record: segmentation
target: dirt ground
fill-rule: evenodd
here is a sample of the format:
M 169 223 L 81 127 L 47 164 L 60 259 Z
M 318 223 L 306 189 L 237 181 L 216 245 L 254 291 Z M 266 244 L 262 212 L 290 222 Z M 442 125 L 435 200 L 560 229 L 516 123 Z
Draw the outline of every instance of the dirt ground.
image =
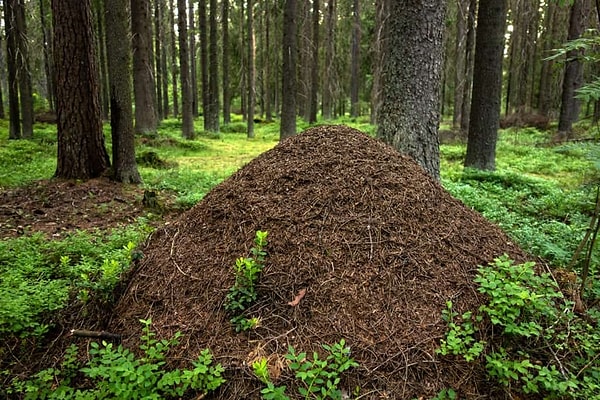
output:
M 108 229 L 133 223 L 137 218 L 157 211 L 144 205 L 144 191 L 140 186 L 116 184 L 105 177 L 80 182 L 55 179 L 39 181 L 25 187 L 0 190 L 0 238 L 12 238 L 35 232 L 42 232 L 49 238 L 58 238 L 76 230 Z

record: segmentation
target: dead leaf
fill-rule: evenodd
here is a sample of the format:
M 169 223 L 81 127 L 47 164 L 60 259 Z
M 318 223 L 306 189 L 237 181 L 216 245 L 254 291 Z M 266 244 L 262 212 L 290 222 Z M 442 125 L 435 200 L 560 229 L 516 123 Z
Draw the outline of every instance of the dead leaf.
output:
M 289 305 L 293 307 L 297 306 L 302 299 L 305 295 L 307 290 L 308 289 L 304 288 L 300 290 L 296 296 L 293 301 L 286 303 Z

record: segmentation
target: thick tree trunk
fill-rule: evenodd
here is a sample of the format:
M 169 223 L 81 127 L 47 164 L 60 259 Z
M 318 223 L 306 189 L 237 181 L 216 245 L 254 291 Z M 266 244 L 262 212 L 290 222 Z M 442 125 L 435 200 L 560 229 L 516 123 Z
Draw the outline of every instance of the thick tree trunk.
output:
M 564 75 L 562 91 L 562 99 L 559 119 L 558 132 L 559 139 L 570 138 L 573 124 L 578 119 L 580 108 L 580 100 L 575 97 L 577 89 L 581 87 L 583 80 L 583 65 L 579 58 L 582 54 L 582 50 L 572 50 L 567 53 L 567 58 Z M 571 10 L 568 35 L 567 40 L 573 40 L 579 38 L 583 33 L 585 29 L 589 12 L 589 8 L 587 6 L 588 0 L 574 0 Z
M 154 68 L 152 64 L 153 57 L 152 42 L 152 30 L 151 26 L 152 22 L 150 4 L 147 0 L 131 0 L 131 24 L 133 52 L 133 72 L 135 111 L 135 128 L 134 132 L 137 134 L 155 134 L 157 127 L 156 96 L 156 89 L 154 76 L 153 74 Z
M 101 176 L 109 166 L 109 158 L 104 145 L 99 94 L 99 77 L 95 52 L 95 43 L 90 0 L 52 0 L 54 34 L 55 82 L 57 101 L 58 133 L 58 160 L 55 176 L 61 178 L 86 179 Z
M 141 183 L 141 178 L 137 169 L 135 156 L 133 117 L 130 81 L 131 71 L 131 50 L 129 40 L 122 39 L 129 37 L 129 3 L 121 0 L 104 0 L 106 21 L 106 39 L 110 92 L 112 152 L 113 160 L 112 176 L 114 180 L 124 183 Z M 133 0 L 132 5 L 138 0 Z M 150 67 L 146 62 L 145 66 Z
M 103 120 L 109 120 L 110 103 L 109 105 L 110 98 L 109 91 L 108 74 L 105 41 L 101 39 L 97 41 L 97 45 L 99 58 L 100 87 L 101 95 L 101 107 Z M 95 21 L 96 25 L 96 32 L 97 38 L 105 38 L 105 25 L 104 12 L 101 1 L 96 1 L 92 3 L 94 7 L 93 13 L 96 17 Z
M 211 132 L 219 132 L 219 112 L 218 63 L 218 43 L 217 20 L 218 8 L 216 0 L 210 0 L 210 8 L 209 25 L 210 29 L 209 38 L 209 70 L 208 85 L 209 83 L 208 111 L 205 116 L 207 130 Z
M 280 132 L 280 140 L 290 137 L 296 134 L 296 71 L 297 49 L 296 4 L 296 0 L 285 0 L 283 20 L 282 62 L 282 106 Z
M 354 0 L 353 5 L 353 15 L 354 19 L 352 33 L 351 60 L 351 71 L 350 94 L 351 108 L 350 113 L 351 117 L 357 117 L 360 113 L 359 93 L 360 81 L 359 77 L 360 57 L 361 26 L 360 13 L 360 0 Z
M 484 170 L 495 170 L 495 153 L 501 104 L 502 78 L 502 65 L 507 9 L 507 0 L 480 0 L 477 23 L 475 60 L 470 122 L 465 167 L 471 167 Z
M 192 106 L 191 85 L 189 61 L 190 58 L 188 44 L 187 19 L 186 0 L 178 0 L 178 26 L 180 71 L 182 99 L 182 134 L 185 139 L 194 139 L 194 132 Z
M 390 4 L 390 14 L 387 27 L 384 71 L 383 80 L 383 101 L 378 117 L 378 136 L 400 151 L 412 157 L 435 179 L 439 179 L 439 150 L 438 133 L 440 98 L 440 82 L 442 73 L 444 20 L 445 16 L 445 1 L 432 1 L 407 2 L 399 0 L 392 0 Z

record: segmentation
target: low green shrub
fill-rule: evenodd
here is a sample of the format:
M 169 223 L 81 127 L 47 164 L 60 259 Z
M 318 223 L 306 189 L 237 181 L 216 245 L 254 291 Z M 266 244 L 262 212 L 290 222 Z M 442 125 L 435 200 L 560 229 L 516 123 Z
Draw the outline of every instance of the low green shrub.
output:
M 32 380 L 24 381 L 14 380 L 11 393 L 24 395 L 25 400 L 50 399 L 67 399 L 86 400 L 111 398 L 118 399 L 149 399 L 180 398 L 190 391 L 203 395 L 218 388 L 226 380 L 221 376 L 225 369 L 219 364 L 213 366 L 213 357 L 209 350 L 205 349 L 192 364 L 192 369 L 180 369 L 166 370 L 166 355 L 171 348 L 179 343 L 180 331 L 171 339 L 157 340 L 150 328 L 152 320 L 139 320 L 143 325 L 140 349 L 144 352 L 140 358 L 121 345 L 115 346 L 104 341 L 100 344 L 96 342 L 91 343 L 89 353 L 91 358 L 84 366 L 80 365 L 77 355 L 79 349 L 73 344 L 67 351 L 60 368 L 50 368 L 37 373 Z M 86 382 L 86 387 L 74 387 L 78 372 Z
M 475 311 L 468 311 L 461 316 L 451 311 L 451 302 L 442 316 L 448 321 L 449 329 L 438 350 L 439 354 L 446 355 L 453 354 L 464 358 L 468 361 L 484 361 L 490 377 L 513 391 L 528 394 L 537 394 L 549 399 L 556 398 L 565 399 L 596 398 L 600 384 L 600 334 L 595 328 L 599 320 L 590 314 L 584 319 L 573 312 L 573 302 L 565 298 L 549 273 L 537 274 L 532 262 L 516 265 L 506 255 L 487 266 L 479 268 L 475 281 L 479 284 L 479 291 L 488 297 L 488 302 Z M 493 342 L 485 340 L 490 334 L 480 330 L 484 319 L 489 321 L 493 328 Z

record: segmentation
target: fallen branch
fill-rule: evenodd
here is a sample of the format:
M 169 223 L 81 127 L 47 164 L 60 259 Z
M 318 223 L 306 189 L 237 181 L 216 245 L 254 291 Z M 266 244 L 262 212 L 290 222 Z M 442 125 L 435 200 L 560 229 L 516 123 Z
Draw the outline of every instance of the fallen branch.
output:
M 71 336 L 82 337 L 96 338 L 110 340 L 118 343 L 121 342 L 122 336 L 119 334 L 115 334 L 104 331 L 97 331 L 81 330 L 73 329 L 69 332 Z

